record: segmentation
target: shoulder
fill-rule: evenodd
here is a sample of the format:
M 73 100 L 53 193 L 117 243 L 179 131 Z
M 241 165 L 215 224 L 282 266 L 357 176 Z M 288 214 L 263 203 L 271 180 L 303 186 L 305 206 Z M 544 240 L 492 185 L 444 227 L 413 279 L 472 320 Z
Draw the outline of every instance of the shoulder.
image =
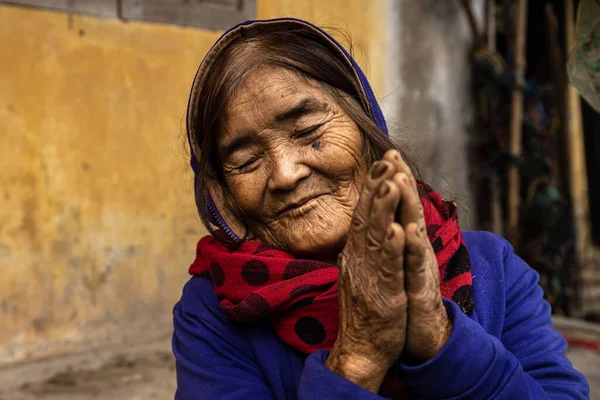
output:
M 463 238 L 471 256 L 471 258 L 482 258 L 491 260 L 504 259 L 508 254 L 512 252 L 512 247 L 507 240 L 493 233 L 485 231 L 463 231 Z
M 184 286 L 180 302 L 181 302 L 185 312 L 193 314 L 202 314 L 204 309 L 218 309 L 219 303 L 213 289 L 211 281 L 209 279 L 199 276 L 192 276 Z
M 516 278 L 526 273 L 537 274 L 524 261 L 514 254 L 514 250 L 511 244 L 505 239 L 493 233 L 484 231 L 464 231 L 463 237 L 470 256 L 474 280 L 478 279 L 501 279 L 496 281 L 496 284 L 501 284 L 505 285 Z
M 212 283 L 209 279 L 199 276 L 192 276 L 184 286 L 180 300 L 174 308 L 178 308 L 181 313 L 193 318 L 198 319 L 217 325 L 226 325 L 233 329 L 233 323 L 220 311 L 219 301 L 213 289 Z
M 507 313 L 515 299 L 524 300 L 523 296 L 538 301 L 542 300 L 541 290 L 537 285 L 539 275 L 515 254 L 512 246 L 507 240 L 493 233 L 481 231 L 468 231 L 463 233 L 464 240 L 470 255 L 473 280 L 472 292 L 478 321 L 488 332 L 499 338 L 501 337 Z
M 231 359 L 248 358 L 249 340 L 241 328 L 231 321 L 221 312 L 218 299 L 215 294 L 210 280 L 199 276 L 194 276 L 185 284 L 180 301 L 176 303 L 173 309 L 173 322 L 174 326 L 173 341 L 173 350 L 178 361 L 193 358 L 195 363 L 200 364 L 200 358 L 212 354 L 215 359 L 225 356 Z

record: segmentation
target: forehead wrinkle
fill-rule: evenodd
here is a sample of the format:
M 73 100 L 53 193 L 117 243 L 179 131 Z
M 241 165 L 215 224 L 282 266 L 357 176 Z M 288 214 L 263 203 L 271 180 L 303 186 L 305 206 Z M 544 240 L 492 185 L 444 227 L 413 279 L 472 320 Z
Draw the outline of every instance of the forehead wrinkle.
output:
M 294 81 L 299 75 L 280 69 L 260 69 L 247 76 L 239 89 L 237 97 L 250 97 L 259 100 L 267 100 L 268 97 L 275 97 L 270 94 L 273 86 L 277 86 L 277 90 L 272 92 L 288 94 L 292 94 L 297 85 Z
M 312 98 L 319 103 L 319 109 L 310 111 L 324 111 L 332 108 L 336 108 L 334 103 L 326 91 L 317 83 L 297 73 L 280 68 L 262 68 L 252 72 L 239 87 L 225 111 L 224 127 L 221 139 L 229 139 L 228 142 L 233 141 L 236 137 L 249 134 L 253 137 L 266 129 L 280 124 L 275 120 L 277 115 L 289 110 L 295 106 L 303 99 Z
M 227 129 L 233 128 L 237 125 L 243 125 L 247 127 L 258 125 L 269 125 L 273 113 L 277 112 L 281 102 L 284 98 L 295 95 L 299 92 L 293 88 L 297 85 L 278 76 L 274 77 L 267 77 L 264 81 L 256 77 L 249 77 L 247 81 L 242 85 L 239 91 L 235 96 L 227 109 L 225 121 Z

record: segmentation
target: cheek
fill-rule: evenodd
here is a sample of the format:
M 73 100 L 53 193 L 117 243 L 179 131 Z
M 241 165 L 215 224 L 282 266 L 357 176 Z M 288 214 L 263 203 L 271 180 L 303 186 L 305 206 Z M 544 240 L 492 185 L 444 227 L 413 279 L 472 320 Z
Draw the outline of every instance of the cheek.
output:
M 247 214 L 254 214 L 257 210 L 261 210 L 263 206 L 263 200 L 264 180 L 259 176 L 253 176 L 251 180 L 240 175 L 240 177 L 235 177 L 227 178 L 227 183 L 231 195 L 243 212 Z
M 320 168 L 322 173 L 333 179 L 348 180 L 357 178 L 357 173 L 363 171 L 365 167 L 365 161 L 362 152 L 362 138 L 360 133 L 356 130 L 352 130 L 342 133 L 338 130 L 322 136 L 318 149 L 313 149 L 321 164 Z

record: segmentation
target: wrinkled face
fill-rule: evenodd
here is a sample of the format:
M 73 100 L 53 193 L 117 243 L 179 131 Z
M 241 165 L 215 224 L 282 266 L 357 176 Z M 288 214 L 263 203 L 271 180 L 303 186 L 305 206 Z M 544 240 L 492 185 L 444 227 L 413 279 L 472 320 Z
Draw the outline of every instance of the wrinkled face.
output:
M 257 239 L 299 255 L 322 259 L 334 259 L 344 244 L 353 211 L 358 200 L 366 167 L 362 149 L 362 136 L 356 124 L 342 109 L 328 92 L 318 84 L 287 70 L 270 68 L 258 70 L 249 75 L 228 106 L 224 127 L 218 141 L 219 150 L 229 191 L 245 215 L 245 221 Z

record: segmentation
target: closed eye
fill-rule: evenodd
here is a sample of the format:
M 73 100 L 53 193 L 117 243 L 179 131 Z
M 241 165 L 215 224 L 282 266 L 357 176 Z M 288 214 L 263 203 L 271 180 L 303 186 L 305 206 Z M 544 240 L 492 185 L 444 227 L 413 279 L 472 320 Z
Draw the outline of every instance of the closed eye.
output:
M 252 158 L 241 165 L 233 169 L 240 172 L 245 172 L 252 167 L 252 166 L 255 162 L 259 160 L 259 157 L 254 157 Z
M 311 136 L 317 132 L 323 125 L 319 125 L 303 130 L 294 132 L 294 137 L 295 139 L 306 138 Z

